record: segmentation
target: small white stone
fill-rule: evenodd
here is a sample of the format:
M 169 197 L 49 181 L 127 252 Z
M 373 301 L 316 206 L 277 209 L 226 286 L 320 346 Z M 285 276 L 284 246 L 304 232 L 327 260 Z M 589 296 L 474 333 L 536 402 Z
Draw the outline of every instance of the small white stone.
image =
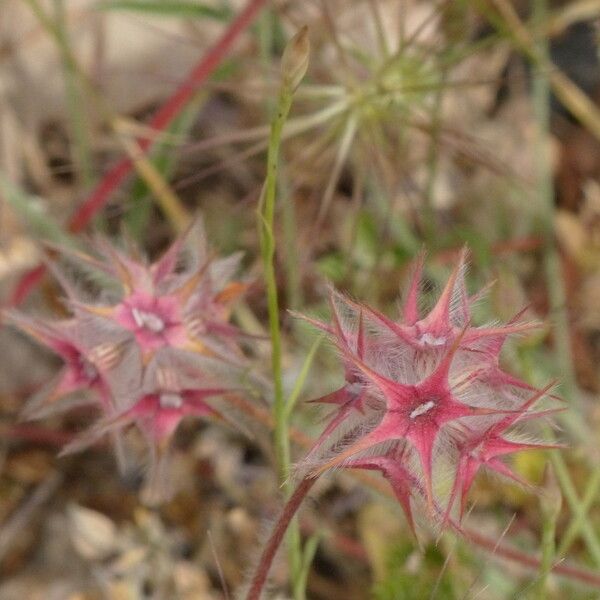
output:
M 89 560 L 102 560 L 115 551 L 117 544 L 117 527 L 110 519 L 103 514 L 85 507 L 73 504 L 67 508 L 67 521 L 69 534 L 75 548 L 80 555 Z

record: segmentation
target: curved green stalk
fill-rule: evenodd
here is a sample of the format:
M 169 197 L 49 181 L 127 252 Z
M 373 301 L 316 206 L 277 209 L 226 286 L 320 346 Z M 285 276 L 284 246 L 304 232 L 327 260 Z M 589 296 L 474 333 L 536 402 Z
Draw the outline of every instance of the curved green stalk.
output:
M 275 257 L 276 243 L 274 233 L 275 206 L 278 171 L 279 153 L 283 128 L 290 110 L 295 90 L 306 71 L 308 56 L 307 31 L 305 27 L 289 43 L 282 60 L 282 77 L 275 115 L 271 123 L 267 160 L 267 172 L 259 210 L 259 221 L 260 241 L 267 297 L 269 327 L 272 350 L 271 364 L 274 390 L 273 406 L 275 455 L 279 480 L 288 498 L 291 493 L 291 483 L 289 479 L 290 461 L 290 449 L 288 429 L 289 419 L 283 389 L 281 335 L 279 319 L 279 304 L 275 268 Z M 302 584 L 303 563 L 299 528 L 297 521 L 293 519 L 287 532 L 287 539 L 293 592 L 295 600 L 302 600 L 304 596 L 304 588 Z

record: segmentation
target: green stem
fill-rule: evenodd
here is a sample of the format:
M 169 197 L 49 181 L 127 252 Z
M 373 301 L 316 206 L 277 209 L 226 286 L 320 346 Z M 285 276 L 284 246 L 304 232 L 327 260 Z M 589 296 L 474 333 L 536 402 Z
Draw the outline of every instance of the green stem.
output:
M 548 576 L 552 570 L 553 565 L 556 552 L 556 542 L 555 544 L 557 514 L 550 516 L 545 516 L 543 524 L 541 545 L 542 553 L 539 574 L 536 584 L 537 597 L 541 600 L 546 600 L 548 591 L 546 587 Z
M 600 468 L 596 468 L 593 472 L 589 480 L 580 505 L 581 511 L 575 515 L 566 530 L 561 536 L 561 542 L 557 552 L 557 556 L 565 556 L 570 547 L 577 537 L 583 530 L 587 523 L 587 516 L 588 512 L 592 506 L 600 489 Z
M 534 108 L 538 127 L 538 134 L 535 152 L 538 177 L 538 196 L 545 233 L 544 264 L 548 289 L 550 309 L 554 322 L 554 353 L 557 367 L 560 371 L 564 393 L 571 403 L 572 410 L 565 412 L 565 423 L 574 438 L 583 441 L 590 439 L 589 428 L 582 416 L 579 392 L 571 352 L 571 342 L 566 290 L 558 252 L 554 240 L 554 194 L 548 147 L 550 120 L 550 83 L 546 69 L 539 66 L 549 64 L 548 44 L 544 34 L 539 33 L 536 46 L 537 64 L 533 85 Z M 563 456 L 552 451 L 551 460 L 562 490 L 574 518 L 565 542 L 570 543 L 572 538 L 580 531 L 588 549 L 597 566 L 600 566 L 600 541 L 593 528 L 581 526 L 587 519 L 587 511 L 593 500 L 588 497 L 580 501 Z M 547 21 L 547 0 L 535 0 L 533 13 L 534 25 L 537 31 L 543 31 L 541 25 Z M 595 491 L 597 485 L 591 481 L 587 491 Z M 563 541 L 558 553 L 559 557 L 567 547 Z M 600 473 L 595 469 L 592 479 L 597 479 Z M 554 439 L 554 433 L 547 431 L 548 436 Z
M 545 235 L 544 264 L 549 297 L 550 313 L 554 322 L 554 336 L 553 345 L 556 364 L 561 374 L 562 389 L 572 405 L 572 410 L 565 412 L 564 417 L 565 423 L 574 437 L 580 440 L 590 439 L 585 435 L 589 429 L 581 415 L 580 409 L 579 394 L 571 352 L 569 317 L 567 309 L 567 297 L 559 254 L 555 245 L 554 232 L 554 192 L 549 149 L 550 109 L 550 83 L 546 69 L 539 66 L 549 64 L 548 44 L 543 32 L 537 39 L 537 53 L 540 61 L 536 66 L 533 84 L 533 95 L 534 109 L 538 126 L 535 154 L 538 177 L 538 197 Z M 535 0 L 533 17 L 535 24 L 545 23 L 547 16 L 547 0 Z
M 288 429 L 289 419 L 283 388 L 281 335 L 279 317 L 279 303 L 275 267 L 275 255 L 276 245 L 274 229 L 276 191 L 278 178 L 279 153 L 283 128 L 290 110 L 293 98 L 294 84 L 288 77 L 284 75 L 280 88 L 275 115 L 272 121 L 268 147 L 267 172 L 260 209 L 260 239 L 267 298 L 269 324 L 272 352 L 271 364 L 274 389 L 273 409 L 275 458 L 279 480 L 287 498 L 292 491 L 289 475 L 290 467 L 290 449 Z M 292 519 L 286 535 L 293 593 L 295 600 L 304 600 L 303 565 L 300 532 L 297 520 Z
M 553 467 L 570 510 L 575 516 L 575 518 L 585 521 L 587 517 L 586 513 L 582 504 L 579 500 L 576 489 L 570 477 L 567 465 L 559 452 L 551 452 L 550 455 Z M 597 567 L 600 567 L 600 541 L 593 526 L 582 527 L 581 534 L 583 539 Z
M 277 107 L 276 115 L 272 122 L 267 161 L 267 176 L 265 181 L 260 228 L 261 247 L 267 295 L 269 326 L 272 348 L 272 371 L 274 387 L 274 402 L 273 409 L 275 421 L 275 450 L 279 480 L 288 488 L 289 446 L 287 438 L 287 422 L 285 412 L 285 400 L 283 391 L 281 359 L 281 338 L 279 318 L 279 305 L 275 269 L 275 247 L 274 226 L 275 200 L 279 152 L 282 129 L 290 109 L 292 101 L 292 93 L 286 86 L 282 86 Z

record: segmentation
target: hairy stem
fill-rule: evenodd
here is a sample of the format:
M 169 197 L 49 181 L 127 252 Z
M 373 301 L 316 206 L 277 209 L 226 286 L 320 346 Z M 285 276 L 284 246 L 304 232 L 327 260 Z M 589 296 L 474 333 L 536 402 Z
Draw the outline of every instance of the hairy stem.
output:
M 276 192 L 278 176 L 279 151 L 282 137 L 282 131 L 291 107 L 294 92 L 286 83 L 282 82 L 275 114 L 271 125 L 267 161 L 267 171 L 259 217 L 260 239 L 267 296 L 268 315 L 271 344 L 271 363 L 274 392 L 273 408 L 274 426 L 274 443 L 276 464 L 279 480 L 287 496 L 290 492 L 289 476 L 290 460 L 290 446 L 288 432 L 288 417 L 283 387 L 281 336 L 279 317 L 279 303 L 275 267 L 275 255 L 276 245 L 274 228 Z M 288 536 L 289 561 L 293 588 L 298 580 L 301 569 L 301 543 L 299 529 L 297 523 L 292 523 Z M 295 591 L 294 595 L 297 600 L 301 600 L 302 594 Z
M 246 600 L 259 600 L 262 591 L 266 582 L 273 560 L 287 530 L 289 525 L 301 504 L 304 499 L 316 481 L 316 478 L 307 478 L 302 480 L 285 505 L 273 529 L 266 545 L 264 548 L 250 585 Z
M 279 317 L 279 302 L 275 268 L 276 245 L 274 224 L 276 195 L 278 178 L 279 154 L 284 126 L 292 104 L 294 93 L 304 76 L 308 63 L 309 44 L 308 39 L 308 31 L 305 26 L 290 40 L 283 54 L 281 64 L 281 79 L 275 114 L 272 120 L 268 145 L 267 172 L 258 214 L 260 242 L 266 290 L 271 348 L 271 361 L 274 393 L 273 406 L 275 459 L 279 479 L 287 497 L 291 492 L 291 483 L 289 479 L 290 461 L 290 445 L 288 428 L 290 415 L 288 411 L 283 388 L 281 335 Z M 292 522 L 289 527 L 288 540 L 289 560 L 293 593 L 295 600 L 304 600 L 304 590 L 302 584 L 302 552 L 299 528 L 297 522 Z

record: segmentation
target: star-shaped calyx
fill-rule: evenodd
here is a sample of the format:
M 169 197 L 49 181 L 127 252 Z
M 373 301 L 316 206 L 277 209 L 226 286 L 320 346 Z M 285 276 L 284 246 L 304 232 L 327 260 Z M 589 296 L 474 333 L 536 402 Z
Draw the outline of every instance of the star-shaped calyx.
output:
M 401 319 L 396 321 L 335 291 L 330 292 L 331 322 L 327 323 L 311 318 L 303 317 L 326 334 L 338 349 L 344 370 L 344 386 L 315 401 L 335 405 L 334 410 L 322 433 L 298 468 L 298 472 L 312 478 L 332 468 L 362 468 L 379 471 L 394 484 L 396 494 L 409 518 L 410 498 L 426 498 L 430 514 L 437 522 L 450 523 L 449 510 L 460 492 L 465 498 L 479 466 L 484 465 L 508 475 L 500 458 L 504 453 L 541 445 L 515 441 L 503 435 L 504 431 L 519 421 L 528 421 L 554 411 L 527 412 L 532 402 L 547 394 L 504 371 L 500 365 L 500 353 L 508 337 L 538 326 L 522 320 L 524 310 L 506 324 L 471 326 L 472 305 L 483 297 L 484 291 L 469 297 L 464 283 L 465 257 L 463 253 L 433 309 L 423 317 L 419 311 L 423 256 L 419 258 L 405 298 Z M 442 483 L 448 472 L 458 474 L 450 492 Z
M 352 362 L 364 378 L 365 383 L 381 394 L 384 402 L 383 416 L 377 425 L 367 433 L 355 440 L 318 468 L 313 474 L 317 475 L 328 469 L 339 465 L 356 455 L 387 442 L 396 442 L 404 439 L 411 443 L 419 457 L 423 472 L 428 503 L 431 509 L 433 505 L 432 476 L 432 463 L 434 447 L 442 429 L 447 423 L 470 416 L 497 414 L 497 410 L 472 406 L 461 401 L 457 393 L 461 382 L 450 383 L 449 377 L 452 361 L 460 343 L 460 336 L 431 374 L 417 384 L 406 384 L 391 379 L 377 372 L 366 364 L 348 348 L 342 344 L 340 349 L 347 360 Z
M 407 446 L 401 444 L 395 446 L 384 454 L 350 460 L 344 463 L 344 468 L 379 471 L 389 483 L 404 512 L 405 516 L 413 535 L 417 538 L 411 502 L 412 498 L 422 490 L 419 480 L 407 467 L 407 455 L 410 450 Z
M 462 250 L 459 259 L 433 308 L 425 316 L 421 316 L 419 307 L 421 303 L 420 292 L 423 274 L 424 254 L 418 256 L 401 312 L 401 319 L 396 321 L 369 307 L 345 298 L 344 302 L 355 310 L 363 313 L 365 319 L 375 328 L 383 329 L 380 334 L 383 339 L 390 339 L 392 344 L 404 343 L 420 356 L 438 352 L 449 348 L 458 336 L 462 337 L 462 347 L 477 347 L 488 340 L 517 333 L 521 333 L 538 326 L 536 323 L 522 322 L 516 319 L 505 325 L 476 327 L 470 326 L 472 305 L 484 295 L 485 289 L 472 296 L 468 295 L 465 283 L 466 261 L 467 251 Z
M 185 234 L 179 237 L 155 263 L 149 264 L 142 258 L 131 256 L 115 248 L 108 240 L 97 238 L 94 245 L 100 259 L 67 250 L 64 254 L 96 270 L 100 270 L 122 290 L 117 303 L 106 304 L 88 303 L 81 301 L 73 287 L 65 284 L 71 305 L 77 314 L 89 313 L 111 321 L 132 334 L 147 363 L 158 349 L 167 347 L 213 355 L 239 353 L 237 344 L 238 330 L 228 322 L 231 303 L 244 291 L 246 285 L 229 281 L 239 264 L 240 254 L 223 259 L 214 259 L 207 252 L 203 240 L 204 234 L 200 223 L 196 222 Z M 184 261 L 185 251 L 190 245 L 190 238 L 194 238 L 196 246 L 191 260 Z
M 313 445 L 307 458 L 316 453 L 342 423 L 354 412 L 364 415 L 365 409 L 365 404 L 368 400 L 367 390 L 360 376 L 357 375 L 351 361 L 345 361 L 345 383 L 341 388 L 314 400 L 308 401 L 311 403 L 328 404 L 336 407 L 334 414 L 317 440 Z M 338 335 L 346 347 L 354 346 L 356 354 L 360 360 L 364 360 L 366 340 L 362 318 L 359 318 L 358 329 L 353 339 L 344 332 L 334 300 L 333 290 L 329 298 L 334 324 L 333 328 L 322 322 L 311 319 L 306 319 L 320 329 L 331 335 Z
M 457 443 L 458 457 L 454 483 L 448 503 L 447 512 L 448 515 L 458 495 L 460 494 L 460 506 L 459 517 L 461 521 L 464 514 L 468 493 L 479 470 L 483 468 L 490 470 L 523 486 L 530 487 L 528 483 L 511 470 L 509 466 L 503 461 L 502 457 L 525 450 L 538 449 L 552 449 L 561 448 L 561 444 L 553 444 L 541 442 L 521 441 L 507 437 L 511 428 L 516 424 L 550 415 L 559 412 L 563 408 L 556 408 L 534 411 L 529 410 L 535 403 L 548 394 L 549 390 L 556 385 L 553 383 L 532 395 L 516 410 L 512 411 L 497 422 L 482 430 L 471 429 L 465 425 L 463 440 Z
M 115 331 L 107 332 L 91 319 L 68 319 L 50 322 L 34 318 L 12 311 L 5 314 L 7 320 L 53 352 L 63 360 L 63 367 L 55 378 L 28 402 L 21 415 L 26 419 L 40 418 L 54 411 L 60 400 L 77 392 L 86 393 L 92 392 L 92 399 L 97 401 L 105 412 L 111 410 L 111 387 L 110 382 L 125 355 L 124 338 Z

